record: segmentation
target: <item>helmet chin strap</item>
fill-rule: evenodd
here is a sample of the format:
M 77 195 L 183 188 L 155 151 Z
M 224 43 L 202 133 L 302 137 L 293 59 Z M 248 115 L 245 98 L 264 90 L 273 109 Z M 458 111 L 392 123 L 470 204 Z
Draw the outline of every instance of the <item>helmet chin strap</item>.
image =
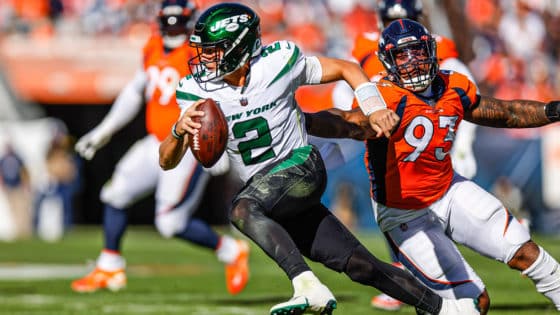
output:
M 163 43 L 166 48 L 170 49 L 174 49 L 179 47 L 184 44 L 187 40 L 187 35 L 185 34 L 181 34 L 179 35 L 172 36 L 166 35 L 163 36 Z

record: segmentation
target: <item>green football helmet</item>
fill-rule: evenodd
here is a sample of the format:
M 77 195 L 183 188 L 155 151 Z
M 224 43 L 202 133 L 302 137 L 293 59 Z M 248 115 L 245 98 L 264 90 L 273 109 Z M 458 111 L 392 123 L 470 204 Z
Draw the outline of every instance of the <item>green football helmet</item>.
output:
M 198 19 L 190 39 L 190 45 L 197 48 L 197 55 L 188 61 L 195 80 L 199 82 L 217 81 L 240 68 L 253 57 L 259 55 L 262 50 L 260 28 L 260 20 L 257 14 L 247 6 L 235 3 L 223 3 L 209 7 Z M 201 58 L 203 51 L 214 51 L 214 58 Z M 219 56 L 223 50 L 223 56 Z M 207 65 L 216 63 L 210 67 Z

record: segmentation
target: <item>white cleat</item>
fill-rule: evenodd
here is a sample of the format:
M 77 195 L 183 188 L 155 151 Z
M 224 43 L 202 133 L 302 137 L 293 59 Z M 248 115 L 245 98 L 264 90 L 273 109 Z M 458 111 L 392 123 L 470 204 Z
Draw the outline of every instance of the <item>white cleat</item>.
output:
M 309 306 L 309 304 L 306 298 L 302 296 L 294 297 L 289 300 L 289 301 L 278 304 L 274 306 L 270 309 L 270 315 L 296 315 L 303 314 Z
M 309 289 L 304 291 L 302 295 L 306 297 L 309 304 L 309 310 L 316 313 L 321 314 L 332 314 L 332 312 L 337 306 L 336 300 L 334 296 L 328 288 L 325 285 L 321 284 L 320 285 Z
M 289 301 L 273 306 L 270 311 L 270 315 L 299 315 L 308 312 L 312 312 L 313 314 L 328 315 L 332 315 L 332 313 L 337 306 L 337 302 L 333 295 L 327 287 L 321 283 L 317 284 L 316 282 L 314 286 L 306 286 L 306 288 L 299 291 L 296 296 L 292 297 Z

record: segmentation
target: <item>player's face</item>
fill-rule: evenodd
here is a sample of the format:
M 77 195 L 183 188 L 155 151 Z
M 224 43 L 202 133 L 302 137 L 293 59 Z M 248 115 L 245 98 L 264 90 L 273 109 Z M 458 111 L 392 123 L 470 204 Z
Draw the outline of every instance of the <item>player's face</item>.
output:
M 210 47 L 204 47 L 200 48 L 200 61 L 204 64 L 208 71 L 212 72 L 216 72 L 218 65 L 219 60 L 223 57 L 224 50 L 221 48 L 212 46 Z
M 404 47 L 395 53 L 395 63 L 398 69 L 400 76 L 405 80 L 411 80 L 411 79 L 428 73 L 430 69 L 430 63 L 426 62 L 429 58 L 428 54 L 425 49 L 423 45 L 413 45 L 408 47 Z

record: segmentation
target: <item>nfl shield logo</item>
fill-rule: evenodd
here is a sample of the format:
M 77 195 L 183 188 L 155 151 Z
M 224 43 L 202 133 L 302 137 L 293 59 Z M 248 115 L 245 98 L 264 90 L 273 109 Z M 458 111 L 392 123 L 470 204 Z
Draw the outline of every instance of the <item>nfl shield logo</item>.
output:
M 247 106 L 248 104 L 248 99 L 244 97 L 245 98 L 241 98 L 240 101 L 241 106 Z

